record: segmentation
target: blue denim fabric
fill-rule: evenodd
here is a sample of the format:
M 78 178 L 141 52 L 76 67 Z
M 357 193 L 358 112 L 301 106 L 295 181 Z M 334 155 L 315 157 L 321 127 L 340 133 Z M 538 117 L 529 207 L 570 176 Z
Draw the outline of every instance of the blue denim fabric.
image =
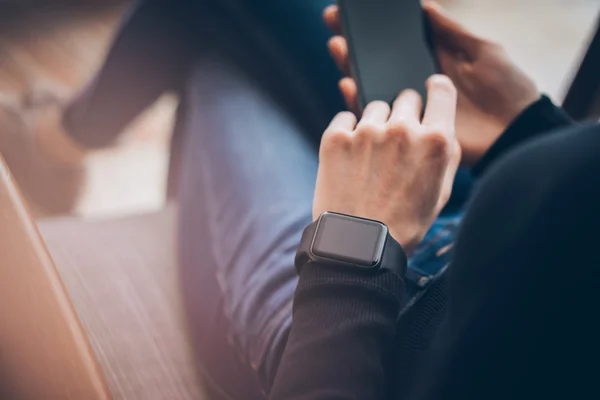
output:
M 293 296 L 297 282 L 293 259 L 303 230 L 312 220 L 312 204 L 318 159 L 315 143 L 322 131 L 306 131 L 273 95 L 269 88 L 275 86 L 289 90 L 287 82 L 274 79 L 273 66 L 265 64 L 262 73 L 275 81 L 266 86 L 249 77 L 245 67 L 220 55 L 211 55 L 199 60 L 186 87 L 185 103 L 187 111 L 182 125 L 185 132 L 180 199 L 179 256 L 183 295 L 191 337 L 201 373 L 227 398 L 265 399 L 276 374 L 280 356 L 285 346 L 291 324 Z M 422 278 L 435 279 L 447 262 L 448 254 L 441 254 L 451 241 L 461 214 L 452 214 L 438 220 L 410 260 L 406 309 L 426 291 Z M 337 90 L 331 59 L 310 60 L 322 65 L 332 77 L 327 90 Z M 326 37 L 313 37 L 313 46 L 320 48 L 324 58 Z M 320 18 L 320 13 L 309 7 L 303 15 L 307 18 Z M 310 2 L 295 2 L 296 7 Z M 319 2 L 319 8 L 328 1 Z
M 214 63 L 199 65 L 190 83 L 189 107 L 193 110 L 188 116 L 187 126 L 191 131 L 186 136 L 180 206 L 180 258 L 183 292 L 197 358 L 206 377 L 233 398 L 265 399 L 274 379 L 291 324 L 293 297 L 297 281 L 293 260 L 304 228 L 312 221 L 312 203 L 318 163 L 317 153 L 298 129 L 273 101 L 231 65 Z M 451 244 L 461 217 L 460 212 L 439 218 L 410 259 L 407 281 L 406 309 L 426 292 L 428 282 L 442 273 L 450 254 L 447 246 Z
M 413 305 L 426 293 L 432 282 L 439 278 L 446 270 L 450 262 L 453 243 L 459 226 L 465 213 L 461 211 L 441 216 L 437 219 L 421 243 L 409 259 L 407 274 L 405 279 L 406 289 L 402 313 L 406 312 Z

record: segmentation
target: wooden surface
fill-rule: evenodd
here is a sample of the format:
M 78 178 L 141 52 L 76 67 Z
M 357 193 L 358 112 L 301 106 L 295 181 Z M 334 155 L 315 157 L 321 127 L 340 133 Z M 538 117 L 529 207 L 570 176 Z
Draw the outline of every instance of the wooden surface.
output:
M 105 374 L 114 400 L 206 400 L 195 366 L 194 353 L 189 340 L 179 284 L 179 273 L 176 260 L 176 230 L 177 212 L 175 206 L 168 206 L 163 211 L 111 220 L 87 221 L 74 217 L 55 218 L 39 221 L 38 226 L 46 242 L 72 302 L 91 342 L 95 354 Z
M 90 345 L 52 261 L 29 213 L 2 159 L 0 158 L 0 380 L 0 398 L 20 400 L 49 400 L 53 399 L 76 400 L 107 400 L 111 397 Z

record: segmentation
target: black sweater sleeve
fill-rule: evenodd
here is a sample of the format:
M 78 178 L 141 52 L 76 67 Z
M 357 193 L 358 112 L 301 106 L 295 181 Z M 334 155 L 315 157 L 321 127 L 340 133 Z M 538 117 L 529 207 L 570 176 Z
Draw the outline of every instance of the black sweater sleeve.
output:
M 323 265 L 309 264 L 302 270 L 294 301 L 293 322 L 290 334 L 270 398 L 276 400 L 335 400 L 365 399 L 374 400 L 387 398 L 391 386 L 387 375 L 391 369 L 396 320 L 400 309 L 404 281 L 398 274 L 383 270 L 376 275 L 366 275 L 351 271 L 335 270 Z
M 397 316 L 400 309 L 403 290 L 403 282 L 401 277 L 390 272 L 383 272 L 375 276 L 368 276 L 349 271 L 333 270 L 326 266 L 311 264 L 304 268 L 301 274 L 294 301 L 293 322 L 289 338 L 278 372 L 270 398 L 274 400 L 341 400 L 364 399 L 374 400 L 388 398 L 391 388 L 389 373 L 394 371 L 393 347 Z M 555 106 L 544 96 L 523 112 L 492 147 L 476 167 L 474 173 L 479 175 L 496 159 L 518 144 L 557 128 L 573 123 L 563 111 Z
M 532 104 L 517 117 L 489 150 L 475 167 L 472 172 L 474 176 L 479 176 L 487 169 L 489 165 L 513 148 L 529 140 L 559 128 L 574 124 L 573 120 L 568 116 L 564 110 L 555 106 L 547 96 L 542 96 L 540 99 Z

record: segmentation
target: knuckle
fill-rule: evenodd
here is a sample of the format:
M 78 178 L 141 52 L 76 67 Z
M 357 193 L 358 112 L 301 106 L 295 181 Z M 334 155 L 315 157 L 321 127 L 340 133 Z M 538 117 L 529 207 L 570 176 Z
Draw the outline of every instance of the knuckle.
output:
M 326 135 L 324 135 L 321 145 L 321 152 L 332 152 L 347 149 L 352 145 L 352 139 L 351 134 L 349 131 L 342 129 L 329 130 Z
M 432 130 L 424 135 L 423 136 L 423 143 L 429 155 L 436 158 L 449 157 L 451 148 L 450 144 L 449 135 L 442 130 Z
M 360 145 L 369 142 L 374 141 L 382 132 L 382 127 L 374 123 L 368 122 L 363 122 L 357 129 L 354 136 L 354 140 L 356 144 Z
M 411 132 L 411 129 L 407 121 L 401 120 L 390 122 L 386 131 L 386 138 L 391 140 L 396 141 L 402 142 L 407 140 Z

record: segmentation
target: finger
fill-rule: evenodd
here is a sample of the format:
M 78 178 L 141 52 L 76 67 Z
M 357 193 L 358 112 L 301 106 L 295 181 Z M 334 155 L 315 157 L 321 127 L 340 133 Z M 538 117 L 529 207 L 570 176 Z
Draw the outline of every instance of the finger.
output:
M 452 82 L 447 76 L 441 75 L 435 75 L 427 80 L 427 104 L 422 124 L 424 126 L 430 130 L 453 134 L 455 126 L 457 99 L 457 92 Z
M 344 75 L 349 76 L 350 72 L 349 55 L 347 42 L 345 38 L 341 36 L 333 36 L 328 42 L 328 47 L 330 53 L 337 65 L 340 70 Z
M 325 23 L 332 32 L 337 35 L 342 35 L 342 29 L 339 14 L 339 9 L 337 5 L 331 5 L 326 8 L 324 12 L 324 19 Z
M 353 131 L 356 127 L 357 123 L 357 118 L 353 113 L 349 112 L 341 112 L 336 115 L 331 122 L 327 130 L 329 132 L 338 132 L 340 131 L 349 132 Z
M 429 18 L 437 46 L 445 47 L 454 52 L 462 52 L 470 57 L 474 57 L 481 40 L 481 39 L 465 28 L 449 16 L 439 4 L 433 1 L 427 1 L 423 6 L 426 13 Z
M 359 109 L 358 104 L 358 90 L 356 82 L 351 78 L 347 77 L 342 79 L 339 84 L 339 87 L 349 109 L 350 110 L 357 113 Z
M 420 95 L 416 91 L 408 89 L 410 90 L 404 90 L 397 98 L 394 103 L 391 115 L 389 119 L 389 123 L 400 123 L 414 125 L 419 125 L 422 109 L 422 100 Z
M 368 124 L 384 125 L 387 122 L 390 115 L 391 110 L 389 104 L 383 101 L 373 101 L 366 106 L 364 110 L 360 121 L 357 126 Z

